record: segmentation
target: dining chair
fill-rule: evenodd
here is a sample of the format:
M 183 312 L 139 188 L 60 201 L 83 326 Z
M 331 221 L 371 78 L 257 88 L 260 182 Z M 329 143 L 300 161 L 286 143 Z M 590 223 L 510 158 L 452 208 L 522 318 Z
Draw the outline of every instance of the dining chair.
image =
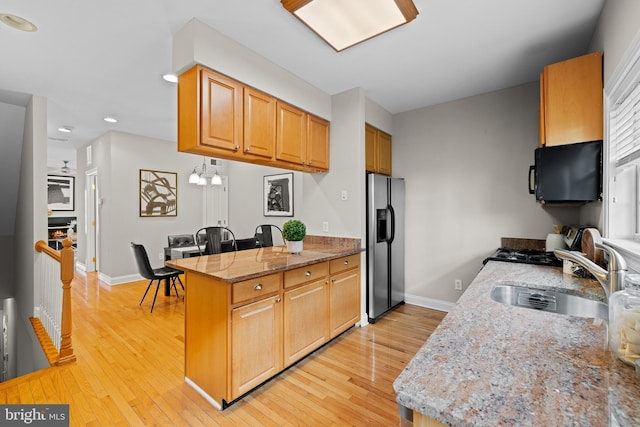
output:
M 139 274 L 143 277 L 150 280 L 145 292 L 139 304 L 140 306 L 145 298 L 153 282 L 157 280 L 156 289 L 150 312 L 152 312 L 155 304 L 160 283 L 163 279 L 165 282 L 167 287 L 173 286 L 178 297 L 178 291 L 176 285 L 176 279 L 177 279 L 184 291 L 184 286 L 179 276 L 183 271 L 169 267 L 152 268 L 149 259 L 146 249 L 143 245 L 131 242 L 131 246 L 133 250 Z
M 237 246 L 234 233 L 227 227 L 215 226 L 208 227 L 204 227 L 198 230 L 195 235 L 196 244 L 201 254 L 204 255 L 218 254 L 224 252 L 237 251 Z
M 257 244 L 257 240 L 256 237 L 249 237 L 251 238 L 237 239 L 236 242 L 236 246 L 238 251 L 256 248 Z
M 281 228 L 275 225 L 271 224 L 263 224 L 257 226 L 255 232 L 255 236 L 259 247 L 281 246 L 285 244 L 282 236 L 282 232 Z

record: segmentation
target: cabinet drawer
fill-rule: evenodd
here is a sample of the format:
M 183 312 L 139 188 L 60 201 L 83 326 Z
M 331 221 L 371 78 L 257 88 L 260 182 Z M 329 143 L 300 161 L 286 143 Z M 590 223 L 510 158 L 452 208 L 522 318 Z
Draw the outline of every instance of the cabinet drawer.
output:
M 287 288 L 313 280 L 318 280 L 319 278 L 327 276 L 329 272 L 329 266 L 328 262 L 321 262 L 323 263 L 314 264 L 287 271 L 284 272 L 284 287 Z
M 330 261 L 330 270 L 331 274 L 332 274 L 352 268 L 359 267 L 360 263 L 360 259 L 361 255 L 359 254 L 356 254 L 337 259 Z
M 232 301 L 233 304 L 249 300 L 279 291 L 280 285 L 280 274 L 273 274 L 240 282 L 233 284 Z

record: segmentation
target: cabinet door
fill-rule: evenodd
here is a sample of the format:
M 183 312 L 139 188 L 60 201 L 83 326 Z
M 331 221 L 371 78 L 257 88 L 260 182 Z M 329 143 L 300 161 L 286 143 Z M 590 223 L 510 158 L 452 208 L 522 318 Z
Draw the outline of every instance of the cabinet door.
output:
M 284 293 L 283 307 L 284 315 L 284 365 L 288 366 L 311 352 L 329 340 L 328 303 L 328 280 L 325 278 L 291 290 Z
M 227 77 L 206 69 L 201 69 L 201 144 L 207 146 L 235 152 L 240 150 L 243 137 L 243 85 Z
M 365 157 L 366 155 L 365 163 L 366 171 L 373 172 L 377 172 L 376 165 L 377 161 L 376 136 L 377 130 L 369 125 L 365 125 Z
M 244 153 L 267 158 L 272 158 L 274 153 L 276 120 L 276 100 L 268 95 L 251 88 L 245 86 L 244 93 Z
M 282 369 L 282 306 L 279 296 L 274 296 L 248 305 L 233 309 L 231 315 L 231 399 L 234 399 L 258 385 L 277 373 Z
M 277 107 L 276 142 L 276 159 L 284 161 L 299 164 L 304 164 L 306 159 L 307 118 L 305 112 L 287 104 L 278 102 Z
M 308 114 L 307 128 L 308 130 L 306 156 L 306 161 L 308 165 L 314 168 L 325 170 L 329 170 L 330 154 L 330 126 L 328 121 L 312 115 Z
M 378 145 L 378 166 L 377 164 L 378 173 L 387 175 L 391 177 L 392 171 L 392 149 L 391 136 L 383 132 L 378 131 L 377 141 Z
M 545 107 L 544 111 L 545 129 L 545 146 L 551 146 L 598 140 L 603 139 L 602 74 L 602 54 L 597 52 L 546 66 L 544 70 L 543 83 Z
M 332 338 L 344 331 L 358 322 L 360 309 L 360 268 L 346 271 L 332 276 L 330 283 L 330 318 L 331 336 Z

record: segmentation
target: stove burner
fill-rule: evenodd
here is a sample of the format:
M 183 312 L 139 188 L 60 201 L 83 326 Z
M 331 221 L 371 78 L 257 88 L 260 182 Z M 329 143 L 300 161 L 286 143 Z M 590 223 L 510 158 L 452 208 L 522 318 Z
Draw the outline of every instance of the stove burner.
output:
M 499 248 L 496 252 L 486 259 L 484 260 L 483 264 L 490 260 L 495 260 L 509 262 L 524 263 L 540 265 L 555 266 L 562 266 L 562 260 L 558 259 L 552 252 L 547 252 L 539 250 L 518 249 L 504 248 Z

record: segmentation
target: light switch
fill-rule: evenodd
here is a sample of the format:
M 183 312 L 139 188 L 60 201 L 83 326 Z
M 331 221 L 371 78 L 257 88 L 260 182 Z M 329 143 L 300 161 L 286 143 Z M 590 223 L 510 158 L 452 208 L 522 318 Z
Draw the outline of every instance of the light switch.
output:
M 341 200 L 346 201 L 348 198 L 347 192 L 346 190 L 342 190 L 341 195 Z

